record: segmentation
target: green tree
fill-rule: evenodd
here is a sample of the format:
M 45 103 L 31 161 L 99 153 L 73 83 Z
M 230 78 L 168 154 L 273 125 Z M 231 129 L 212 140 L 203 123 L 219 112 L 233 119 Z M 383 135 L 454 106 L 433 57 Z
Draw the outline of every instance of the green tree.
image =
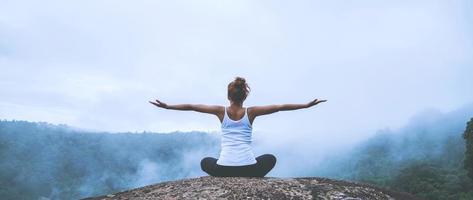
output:
M 466 150 L 465 155 L 464 166 L 468 173 L 468 175 L 472 180 L 473 178 L 473 117 L 467 124 L 467 126 L 463 136 L 466 141 Z

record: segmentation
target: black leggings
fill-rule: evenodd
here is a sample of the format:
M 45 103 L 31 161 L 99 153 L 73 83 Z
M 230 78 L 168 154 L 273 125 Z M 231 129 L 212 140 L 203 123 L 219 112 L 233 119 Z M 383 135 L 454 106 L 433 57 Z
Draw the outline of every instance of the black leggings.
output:
M 275 165 L 276 161 L 276 157 L 271 154 L 266 154 L 256 157 L 257 163 L 251 165 L 237 166 L 224 166 L 216 164 L 217 159 L 212 157 L 206 157 L 201 160 L 201 169 L 208 174 L 212 176 L 225 177 L 264 177 Z

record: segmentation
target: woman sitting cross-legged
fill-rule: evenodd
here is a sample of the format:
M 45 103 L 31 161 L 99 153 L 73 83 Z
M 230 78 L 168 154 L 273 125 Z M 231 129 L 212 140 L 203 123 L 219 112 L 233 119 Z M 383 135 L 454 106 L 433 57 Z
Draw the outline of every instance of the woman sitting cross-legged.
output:
M 206 157 L 201 160 L 201 167 L 203 171 L 212 176 L 229 177 L 263 177 L 276 165 L 276 157 L 271 154 L 267 154 L 261 155 L 255 158 L 251 148 L 252 136 L 252 125 L 255 118 L 259 116 L 266 115 L 280 111 L 294 110 L 310 107 L 326 101 L 316 99 L 306 104 L 288 104 L 261 106 L 243 107 L 243 103 L 248 95 L 250 90 L 244 78 L 236 77 L 234 81 L 230 82 L 228 86 L 228 99 L 231 103 L 228 107 L 216 105 L 186 104 L 169 105 L 158 100 L 154 102 L 150 101 L 150 103 L 159 107 L 167 109 L 182 110 L 189 110 L 216 115 L 219 119 L 221 123 L 222 136 L 221 141 L 221 150 L 219 158 Z

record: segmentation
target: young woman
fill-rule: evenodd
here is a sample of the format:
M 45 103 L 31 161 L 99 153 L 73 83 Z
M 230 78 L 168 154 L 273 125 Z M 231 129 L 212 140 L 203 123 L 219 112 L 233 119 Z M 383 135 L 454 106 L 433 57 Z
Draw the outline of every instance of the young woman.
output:
M 252 124 L 256 117 L 282 111 L 293 110 L 312 107 L 313 106 L 326 101 L 317 99 L 305 104 L 289 104 L 243 107 L 243 103 L 251 90 L 243 77 L 236 77 L 235 80 L 228 84 L 228 93 L 227 97 L 231 105 L 227 107 L 216 105 L 188 104 L 169 105 L 158 100 L 148 102 L 160 108 L 179 110 L 187 110 L 194 111 L 216 115 L 219 119 L 221 123 L 222 136 L 221 141 L 221 150 L 219 158 L 206 157 L 201 160 L 201 166 L 202 170 L 212 176 L 264 177 L 275 165 L 276 161 L 276 156 L 269 154 L 265 154 L 255 158 L 251 148 L 252 136 Z

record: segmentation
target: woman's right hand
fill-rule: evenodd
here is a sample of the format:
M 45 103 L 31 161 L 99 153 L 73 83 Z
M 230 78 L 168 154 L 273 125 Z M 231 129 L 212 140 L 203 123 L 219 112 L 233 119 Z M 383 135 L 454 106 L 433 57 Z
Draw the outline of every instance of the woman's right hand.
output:
M 157 102 L 150 101 L 148 102 L 158 107 L 164 108 L 167 109 L 168 107 L 168 105 L 167 104 L 160 101 L 156 99 L 155 101 Z
M 316 105 L 320 103 L 326 102 L 328 100 L 320 100 L 316 99 L 312 101 L 307 104 L 307 107 L 310 107 Z

